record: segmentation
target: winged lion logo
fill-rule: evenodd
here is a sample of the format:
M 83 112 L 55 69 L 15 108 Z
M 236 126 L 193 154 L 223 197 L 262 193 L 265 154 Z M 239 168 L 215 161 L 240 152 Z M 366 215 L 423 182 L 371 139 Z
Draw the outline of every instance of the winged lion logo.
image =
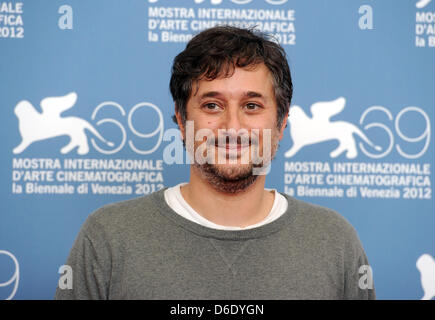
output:
M 420 299 L 425 300 L 430 300 L 435 297 L 435 259 L 431 255 L 427 254 L 422 254 L 418 259 L 416 263 L 417 268 L 420 272 L 421 276 L 421 284 L 424 291 L 424 296 Z
M 334 158 L 345 152 L 347 158 L 354 158 L 358 155 L 354 134 L 356 134 L 377 151 L 381 151 L 380 147 L 373 144 L 367 137 L 358 127 L 351 123 L 343 121 L 331 121 L 330 118 L 339 113 L 344 109 L 346 101 L 344 97 L 340 97 L 335 100 L 315 103 L 311 106 L 312 119 L 307 116 L 301 107 L 297 106 L 291 106 L 288 118 L 290 125 L 290 134 L 293 141 L 293 146 L 283 155 L 288 158 L 293 156 L 302 148 L 308 145 L 314 144 L 330 140 L 338 140 L 339 144 L 337 148 L 330 153 L 330 157 Z
M 77 95 L 74 91 L 64 96 L 43 98 L 40 103 L 42 113 L 38 112 L 30 102 L 25 100 L 19 102 L 16 106 L 14 110 L 19 122 L 19 129 L 22 139 L 21 143 L 13 149 L 13 154 L 18 154 L 24 151 L 30 145 L 35 142 L 59 136 L 66 135 L 70 137 L 70 142 L 61 149 L 61 153 L 65 154 L 77 147 L 77 153 L 83 155 L 89 153 L 89 146 L 85 130 L 88 130 L 103 142 L 112 147 L 114 144 L 105 140 L 91 124 L 85 120 L 77 117 L 61 117 L 62 113 L 70 108 L 76 103 Z

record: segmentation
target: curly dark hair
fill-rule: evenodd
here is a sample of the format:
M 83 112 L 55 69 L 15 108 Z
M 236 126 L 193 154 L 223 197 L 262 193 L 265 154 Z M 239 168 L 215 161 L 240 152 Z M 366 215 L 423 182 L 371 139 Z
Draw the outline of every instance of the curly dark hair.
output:
M 191 39 L 184 50 L 175 57 L 172 68 L 172 73 L 170 81 L 170 89 L 175 105 L 175 111 L 179 113 L 184 124 L 187 117 L 186 106 L 192 92 L 193 83 L 203 79 L 212 80 L 222 76 L 229 77 L 233 74 L 235 68 L 254 67 L 262 62 L 272 73 L 275 96 L 277 104 L 277 118 L 279 127 L 289 109 L 293 91 L 292 80 L 284 49 L 267 35 L 253 29 L 243 29 L 230 26 L 218 26 L 201 32 Z M 177 123 L 175 115 L 172 119 Z

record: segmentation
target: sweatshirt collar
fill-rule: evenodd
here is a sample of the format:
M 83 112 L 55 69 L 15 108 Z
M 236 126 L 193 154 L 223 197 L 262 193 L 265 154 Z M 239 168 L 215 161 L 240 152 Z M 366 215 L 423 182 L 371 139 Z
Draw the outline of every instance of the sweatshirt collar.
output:
M 298 204 L 296 199 L 285 194 L 280 193 L 288 200 L 288 207 L 286 212 L 282 216 L 267 224 L 255 228 L 240 230 L 220 230 L 206 227 L 191 221 L 179 215 L 168 206 L 164 198 L 164 191 L 168 188 L 165 188 L 150 195 L 155 206 L 158 212 L 179 226 L 199 236 L 225 240 L 244 240 L 264 237 L 279 231 L 292 221 L 298 210 Z

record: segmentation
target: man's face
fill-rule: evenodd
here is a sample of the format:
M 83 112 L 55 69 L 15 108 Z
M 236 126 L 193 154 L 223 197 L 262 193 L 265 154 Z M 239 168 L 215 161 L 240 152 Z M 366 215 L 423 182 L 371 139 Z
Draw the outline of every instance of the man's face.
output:
M 277 106 L 274 93 L 273 82 L 270 72 L 264 64 L 260 64 L 254 67 L 244 68 L 235 68 L 234 72 L 231 77 L 221 77 L 214 80 L 201 80 L 193 87 L 191 96 L 187 103 L 187 124 L 194 124 L 194 137 L 193 150 L 196 158 L 200 155 L 207 159 L 207 163 L 194 164 L 195 168 L 208 179 L 213 186 L 226 192 L 237 192 L 249 186 L 258 177 L 253 173 L 253 169 L 258 160 L 257 154 L 260 158 L 266 156 L 262 150 L 269 150 L 269 157 L 274 155 L 285 128 L 285 121 L 278 129 L 277 118 Z M 193 138 L 185 127 L 181 126 L 185 141 Z

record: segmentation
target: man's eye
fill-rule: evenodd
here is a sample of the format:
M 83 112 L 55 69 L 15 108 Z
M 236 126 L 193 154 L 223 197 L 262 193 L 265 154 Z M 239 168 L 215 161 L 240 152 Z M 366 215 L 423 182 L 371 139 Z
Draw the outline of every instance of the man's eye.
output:
M 219 109 L 219 106 L 215 103 L 208 103 L 204 105 L 204 108 L 207 110 L 214 111 Z
M 258 104 L 254 103 L 249 103 L 245 105 L 245 108 L 250 111 L 256 110 L 260 108 L 260 106 Z

